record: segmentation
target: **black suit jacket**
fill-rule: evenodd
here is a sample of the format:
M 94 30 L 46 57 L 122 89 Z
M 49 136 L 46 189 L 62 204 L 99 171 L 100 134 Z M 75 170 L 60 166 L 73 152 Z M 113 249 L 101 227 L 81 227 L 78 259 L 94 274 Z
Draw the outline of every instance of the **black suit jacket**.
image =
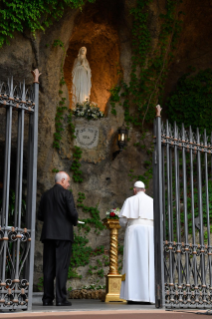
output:
M 76 210 L 72 193 L 68 190 L 64 189 L 60 184 L 56 184 L 51 189 L 44 193 L 41 199 L 38 216 L 38 219 L 44 222 L 41 237 L 41 241 L 52 239 L 57 240 L 66 240 L 73 241 L 73 225 L 76 226 L 78 219 L 78 214 Z

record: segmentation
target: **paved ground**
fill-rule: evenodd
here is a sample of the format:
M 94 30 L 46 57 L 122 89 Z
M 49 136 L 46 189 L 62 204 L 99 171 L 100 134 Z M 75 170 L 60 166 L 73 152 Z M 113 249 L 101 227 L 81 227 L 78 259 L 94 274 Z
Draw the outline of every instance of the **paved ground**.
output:
M 29 318 L 37 319 L 41 319 L 45 317 L 47 319 L 71 319 L 74 317 L 77 319 L 146 319 L 194 319 L 195 317 L 198 319 L 205 319 L 206 310 L 186 310 L 182 312 L 178 311 L 171 311 L 161 310 L 155 309 L 154 305 L 133 304 L 131 305 L 128 304 L 112 303 L 107 304 L 97 300 L 92 300 L 82 299 L 80 300 L 72 300 L 72 307 L 58 307 L 54 306 L 48 307 L 43 307 L 42 304 L 38 303 L 33 304 L 33 308 L 31 312 L 25 312 L 21 311 L 15 312 L 10 312 L 6 313 L 0 312 L 0 318 L 4 318 L 11 319 L 16 318 L 31 319 Z M 198 313 L 198 316 L 195 314 Z
M 43 311 L 45 307 L 45 311 L 67 311 L 67 308 L 68 308 L 69 311 L 107 311 L 109 310 L 114 311 L 121 310 L 119 311 L 132 310 L 155 310 L 155 306 L 150 304 L 146 305 L 145 305 L 141 303 L 137 304 L 133 304 L 115 303 L 106 303 L 99 301 L 101 300 L 87 299 L 73 299 L 69 301 L 73 302 L 71 307 L 59 307 L 56 306 L 44 307 L 40 304 L 36 303 L 37 304 L 33 304 L 33 311 Z

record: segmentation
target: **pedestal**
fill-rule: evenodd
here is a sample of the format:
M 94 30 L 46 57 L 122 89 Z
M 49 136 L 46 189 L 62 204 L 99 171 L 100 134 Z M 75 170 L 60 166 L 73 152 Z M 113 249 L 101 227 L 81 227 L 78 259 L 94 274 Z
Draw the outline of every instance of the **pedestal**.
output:
M 120 299 L 120 293 L 122 277 L 123 276 L 118 273 L 118 231 L 120 227 L 118 219 L 107 219 L 104 223 L 110 231 L 110 266 L 108 275 L 106 275 L 106 293 L 105 302 L 121 302 L 125 303 L 126 301 L 122 299 Z

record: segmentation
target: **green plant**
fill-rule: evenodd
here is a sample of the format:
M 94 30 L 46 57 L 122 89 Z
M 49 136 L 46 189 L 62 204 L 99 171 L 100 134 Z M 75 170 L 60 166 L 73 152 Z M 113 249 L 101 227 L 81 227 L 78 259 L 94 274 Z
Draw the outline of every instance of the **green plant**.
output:
M 102 263 L 98 258 L 97 261 L 96 261 L 98 266 L 101 267 L 102 267 Z
M 37 287 L 38 285 L 38 290 L 40 291 L 44 290 L 43 289 L 44 282 L 43 277 L 41 277 L 38 279 L 38 283 Z
M 109 256 L 105 255 L 103 255 L 102 259 L 103 257 L 104 266 L 109 266 L 110 262 L 109 261 Z
M 118 244 L 118 253 L 121 255 L 123 255 L 124 247 L 123 245 Z
M 64 131 L 62 123 L 63 119 L 63 114 L 66 109 L 67 111 L 67 107 L 63 105 L 65 101 L 64 97 L 63 100 L 62 100 L 59 102 L 60 106 L 58 106 L 56 110 L 55 121 L 55 126 L 56 132 L 55 130 L 54 136 L 53 147 L 57 149 L 61 148 L 60 147 L 60 142 L 62 138 L 61 133 L 63 131 Z M 61 105 L 62 103 L 62 107 Z
M 14 221 L 15 203 L 15 192 L 12 188 L 9 193 L 9 205 L 8 220 L 8 224 L 10 225 L 14 225 Z M 23 217 L 25 216 L 26 208 L 26 202 L 24 198 L 22 198 L 21 212 L 22 218 L 23 227 L 25 227 L 27 226 L 23 223 L 25 222 Z M 3 202 L 1 197 L 0 202 L 0 206 L 2 211 L 2 204 Z
M 83 5 L 85 4 L 86 0 L 38 0 L 3 0 L 0 4 L 0 48 L 5 42 L 9 43 L 8 39 L 14 37 L 15 32 L 21 32 L 23 33 L 26 28 L 31 31 L 34 37 L 37 30 L 45 31 L 54 21 L 61 19 L 65 11 L 68 7 L 73 8 L 78 8 L 82 9 Z M 95 2 L 95 0 L 87 0 L 87 1 L 91 2 Z
M 55 131 L 54 136 L 53 147 L 57 149 L 60 149 L 60 142 L 62 138 L 62 134 L 61 136 L 62 131 L 64 131 L 63 127 L 63 123 L 64 117 L 63 118 L 64 113 L 67 109 L 66 104 L 65 106 L 66 100 L 66 98 L 62 96 L 63 92 L 62 90 L 62 86 L 66 84 L 66 83 L 63 76 L 63 66 L 66 53 L 65 49 L 64 44 L 61 40 L 58 39 L 53 41 L 52 47 L 55 48 L 59 46 L 59 47 L 63 49 L 63 57 L 61 62 L 60 71 L 61 75 L 60 84 L 60 88 L 58 93 L 60 97 L 59 105 L 58 105 L 56 109 L 55 122 Z M 72 128 L 72 130 L 73 132 L 74 128 Z M 70 128 L 70 124 L 69 123 L 69 126 Z M 70 118 L 69 121 L 70 122 Z
M 90 257 L 92 252 L 92 248 L 88 246 L 87 247 L 88 241 L 88 239 L 75 233 L 74 238 L 74 242 L 72 248 L 72 255 L 69 267 L 68 274 L 68 278 L 77 278 L 81 279 L 82 278 L 80 274 L 79 276 L 76 271 L 76 268 L 80 266 L 84 266 L 88 264 L 89 264 Z
M 80 169 L 81 165 L 79 161 L 81 157 L 82 151 L 80 147 L 76 146 L 75 145 L 73 152 L 73 161 L 70 169 L 73 173 L 73 178 L 74 182 L 80 182 L 80 184 L 83 180 L 82 175 L 82 171 Z
M 121 88 L 121 86 L 117 86 L 113 87 L 110 91 L 111 93 L 110 102 L 112 109 L 111 108 L 111 113 L 115 115 L 117 114 L 116 109 L 115 107 L 117 102 L 120 102 L 120 95 L 119 95 Z
M 171 0 L 166 0 L 166 13 L 160 15 L 161 26 L 161 30 L 157 47 L 152 51 L 152 39 L 149 24 L 149 6 L 153 0 L 137 0 L 137 6 L 129 11 L 133 17 L 132 36 L 132 48 L 133 54 L 132 59 L 131 80 L 129 85 L 121 81 L 120 85 L 115 88 L 112 88 L 112 113 L 116 115 L 115 103 L 120 101 L 119 95 L 122 89 L 121 97 L 123 98 L 123 105 L 125 112 L 125 121 L 128 127 L 131 124 L 138 127 L 143 131 L 145 122 L 148 123 L 152 123 L 155 116 L 155 104 L 162 99 L 165 80 L 167 75 L 169 63 L 172 61 L 176 43 L 182 28 L 182 22 L 178 18 L 181 12 L 177 10 L 179 1 Z
M 182 76 L 178 82 L 175 90 L 167 100 L 166 107 L 167 105 L 167 111 L 171 124 L 175 121 L 179 127 L 183 122 L 186 128 L 187 128 L 191 125 L 194 130 L 198 127 L 201 133 L 203 133 L 205 127 L 209 135 L 212 130 L 211 114 L 212 112 L 212 69 L 206 69 L 206 70 L 202 70 L 195 74 L 188 73 Z
M 104 285 L 98 285 L 98 286 L 95 284 L 94 284 L 87 286 L 83 286 L 82 289 L 91 290 L 97 290 L 104 289 L 107 287 Z
M 105 277 L 104 276 L 104 271 L 105 270 L 101 269 L 97 271 L 97 275 L 101 278 Z

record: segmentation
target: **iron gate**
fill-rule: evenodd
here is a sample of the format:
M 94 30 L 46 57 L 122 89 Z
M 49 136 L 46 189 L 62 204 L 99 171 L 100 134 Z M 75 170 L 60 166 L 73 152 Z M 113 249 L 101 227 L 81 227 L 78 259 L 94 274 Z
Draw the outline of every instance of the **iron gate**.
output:
M 0 218 L 0 310 L 13 310 L 17 309 L 30 310 L 32 303 L 32 297 L 34 262 L 34 249 L 35 227 L 36 203 L 37 165 L 38 116 L 39 76 L 39 72 L 36 68 L 32 73 L 34 77 L 34 82 L 32 86 L 27 89 L 24 82 L 18 86 L 14 86 L 12 77 L 7 83 L 0 83 L 0 107 L 5 107 L 6 119 L 5 151 L 4 164 L 3 190 L 2 207 Z M 11 150 L 12 126 L 12 118 L 15 111 L 18 111 L 17 120 L 17 142 L 15 190 L 15 198 L 14 213 L 11 218 L 10 213 L 9 201 L 10 191 Z M 28 126 L 27 184 L 26 205 L 26 212 L 23 214 L 22 208 L 23 161 L 24 147 L 24 128 Z
M 167 121 L 165 126 L 161 125 L 161 120 L 160 115 L 161 109 L 158 104 L 154 130 L 155 149 L 154 154 L 154 205 L 155 227 L 155 247 L 156 307 L 181 308 L 211 308 L 212 302 L 212 248 L 211 244 L 212 236 L 212 229 L 209 224 L 212 217 L 212 135 L 208 138 L 206 131 L 201 135 L 198 128 L 194 134 L 190 126 L 188 131 L 185 130 L 183 124 L 180 130 L 175 123 L 173 127 Z

